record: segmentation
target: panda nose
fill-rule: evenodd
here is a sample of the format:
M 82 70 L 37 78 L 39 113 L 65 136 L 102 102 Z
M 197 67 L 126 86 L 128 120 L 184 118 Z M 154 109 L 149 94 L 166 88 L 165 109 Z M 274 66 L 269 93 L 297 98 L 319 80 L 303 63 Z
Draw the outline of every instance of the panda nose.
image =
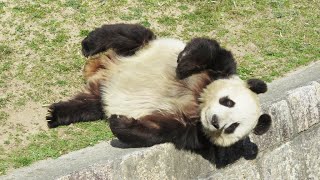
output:
M 211 120 L 211 124 L 217 129 L 219 129 L 219 126 L 218 119 L 217 115 L 213 115 Z

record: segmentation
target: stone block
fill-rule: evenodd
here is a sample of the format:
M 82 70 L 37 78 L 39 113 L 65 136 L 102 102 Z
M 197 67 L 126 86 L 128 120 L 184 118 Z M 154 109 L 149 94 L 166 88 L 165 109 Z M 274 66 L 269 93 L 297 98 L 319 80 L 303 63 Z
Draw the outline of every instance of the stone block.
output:
M 258 162 L 260 166 L 261 175 L 262 179 L 282 180 L 305 179 L 305 165 L 304 161 L 300 161 L 295 157 L 293 149 L 290 143 L 287 143 L 271 151 L 264 152 L 261 158 L 259 158 Z
M 218 169 L 217 171 L 209 173 L 203 176 L 199 176 L 198 179 L 201 180 L 226 180 L 226 179 L 230 180 L 249 179 L 254 179 L 256 180 L 261 179 L 258 169 L 255 163 L 255 161 L 251 161 L 243 160 L 243 159 L 234 164 L 222 169 Z
M 312 128 L 310 131 L 303 133 L 292 141 L 292 146 L 295 153 L 295 157 L 301 161 L 305 162 L 305 169 L 301 173 L 305 174 L 304 180 L 305 179 L 309 179 L 313 180 L 318 179 L 320 178 L 320 125 L 316 125 L 316 127 Z
M 127 177 L 127 179 L 151 179 L 155 180 L 157 179 L 161 180 L 166 179 L 193 179 L 197 177 L 200 173 L 206 173 L 211 171 L 215 171 L 216 168 L 208 161 L 202 158 L 202 156 L 197 154 L 186 151 L 176 150 L 172 144 L 165 144 L 161 145 L 155 146 L 148 151 L 141 153 L 136 153 L 126 157 L 124 157 L 117 167 L 115 165 L 114 169 L 120 169 L 114 176 L 115 179 L 123 179 L 123 177 Z
M 59 178 L 60 180 L 89 179 L 127 179 L 150 179 L 154 180 L 175 179 L 193 179 L 202 173 L 207 173 L 216 170 L 215 166 L 198 154 L 192 153 L 188 151 L 176 150 L 172 144 L 160 144 L 162 145 L 157 145 L 142 151 L 138 151 L 131 153 L 109 162 L 98 165 L 94 165 L 82 170 L 77 171 L 65 176 Z
M 309 131 L 302 133 L 291 141 L 288 142 L 275 149 L 265 151 L 258 159 L 259 168 L 262 173 L 261 175 L 262 179 L 314 179 L 318 179 L 320 176 L 320 125 L 318 124 L 310 129 Z
M 316 82 L 317 81 L 314 81 L 310 84 L 313 85 L 315 87 L 316 91 L 316 98 L 318 102 L 317 106 L 319 111 L 319 123 L 320 121 L 320 83 Z M 318 81 L 320 82 L 320 80 Z
M 313 125 L 319 122 L 319 110 L 318 106 L 319 102 L 319 93 L 316 86 L 315 85 L 315 81 L 314 84 L 296 89 L 288 92 L 288 99 L 289 105 L 293 119 L 294 123 L 297 123 L 296 130 L 298 133 L 303 131 L 307 129 Z
M 270 110 L 269 112 L 273 120 L 273 123 L 277 124 L 276 126 L 278 129 L 280 137 L 280 141 L 285 141 L 290 139 L 294 134 L 294 130 L 293 132 L 294 127 L 288 104 L 285 100 L 283 100 L 281 101 L 276 103 L 272 105 L 271 104 Z
M 81 170 L 71 173 L 68 175 L 57 178 L 57 180 L 84 180 L 93 179 L 97 180 L 108 179 L 112 179 L 112 174 L 111 170 L 112 170 L 111 166 L 107 162 L 103 165 L 98 165 L 86 168 L 86 169 Z

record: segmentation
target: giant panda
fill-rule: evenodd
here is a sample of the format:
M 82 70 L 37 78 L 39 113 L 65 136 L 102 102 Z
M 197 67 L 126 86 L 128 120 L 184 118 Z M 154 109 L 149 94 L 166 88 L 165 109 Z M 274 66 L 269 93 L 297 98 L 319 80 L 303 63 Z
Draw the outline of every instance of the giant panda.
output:
M 236 72 L 236 63 L 230 51 L 223 48 L 214 40 L 206 38 L 194 38 L 187 43 L 177 39 L 156 37 L 152 31 L 140 25 L 132 24 L 112 24 L 100 27 L 91 32 L 82 42 L 82 51 L 87 60 L 84 70 L 84 75 L 86 82 L 84 90 L 69 100 L 54 103 L 49 107 L 47 118 L 49 128 L 84 121 L 92 121 L 100 119 L 108 119 L 111 130 L 118 139 L 133 146 L 150 146 L 161 143 L 172 142 L 177 148 L 190 149 L 200 149 L 212 145 L 227 147 L 246 137 L 252 132 L 258 135 L 265 133 L 270 128 L 271 120 L 269 115 L 262 113 L 258 95 L 267 91 L 266 83 L 261 80 L 253 79 L 246 81 L 241 80 Z

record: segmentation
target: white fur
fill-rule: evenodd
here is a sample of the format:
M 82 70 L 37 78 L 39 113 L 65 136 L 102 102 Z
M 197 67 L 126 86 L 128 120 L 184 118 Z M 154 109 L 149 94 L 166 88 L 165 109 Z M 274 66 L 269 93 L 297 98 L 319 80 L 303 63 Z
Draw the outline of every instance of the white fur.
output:
M 136 55 L 128 57 L 119 57 L 120 64 L 117 67 L 117 72 L 114 73 L 106 83 L 106 86 L 102 88 L 103 92 L 103 98 L 105 105 L 105 111 L 107 115 L 116 114 L 125 115 L 129 117 L 138 118 L 150 114 L 155 111 L 163 111 L 167 112 L 178 113 L 179 106 L 185 106 L 194 99 L 191 91 L 187 89 L 183 91 L 180 89 L 181 85 L 175 78 L 175 71 L 177 64 L 177 59 L 178 55 L 186 45 L 182 41 L 171 39 L 159 39 L 153 41 L 145 48 L 137 53 Z
M 257 95 L 248 88 L 246 83 L 236 76 L 231 77 L 233 78 L 227 79 L 221 79 L 215 81 L 209 85 L 201 96 L 202 103 L 201 107 L 201 121 L 203 125 L 205 133 L 209 136 L 212 142 L 218 145 L 223 146 L 228 146 L 247 136 L 250 132 L 256 125 L 259 118 L 261 114 L 261 110 L 259 100 Z M 235 102 L 235 106 L 230 108 L 222 105 L 219 103 L 219 99 L 226 96 L 228 96 L 231 100 Z M 239 125 L 233 133 L 229 134 L 224 133 L 224 129 L 228 127 L 232 124 L 237 122 Z M 211 123 L 212 115 L 217 115 L 220 129 L 216 129 Z

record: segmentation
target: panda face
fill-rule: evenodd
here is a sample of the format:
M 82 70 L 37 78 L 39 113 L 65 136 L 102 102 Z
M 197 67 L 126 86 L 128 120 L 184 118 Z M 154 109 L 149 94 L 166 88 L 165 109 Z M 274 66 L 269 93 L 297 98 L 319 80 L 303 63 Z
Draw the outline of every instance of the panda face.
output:
M 220 79 L 215 81 L 206 87 L 200 98 L 201 102 L 201 122 L 203 126 L 205 134 L 209 137 L 212 143 L 221 146 L 229 146 L 248 135 L 255 127 L 261 114 L 261 110 L 259 100 L 257 94 L 250 90 L 247 83 L 243 81 L 236 75 L 229 79 Z

